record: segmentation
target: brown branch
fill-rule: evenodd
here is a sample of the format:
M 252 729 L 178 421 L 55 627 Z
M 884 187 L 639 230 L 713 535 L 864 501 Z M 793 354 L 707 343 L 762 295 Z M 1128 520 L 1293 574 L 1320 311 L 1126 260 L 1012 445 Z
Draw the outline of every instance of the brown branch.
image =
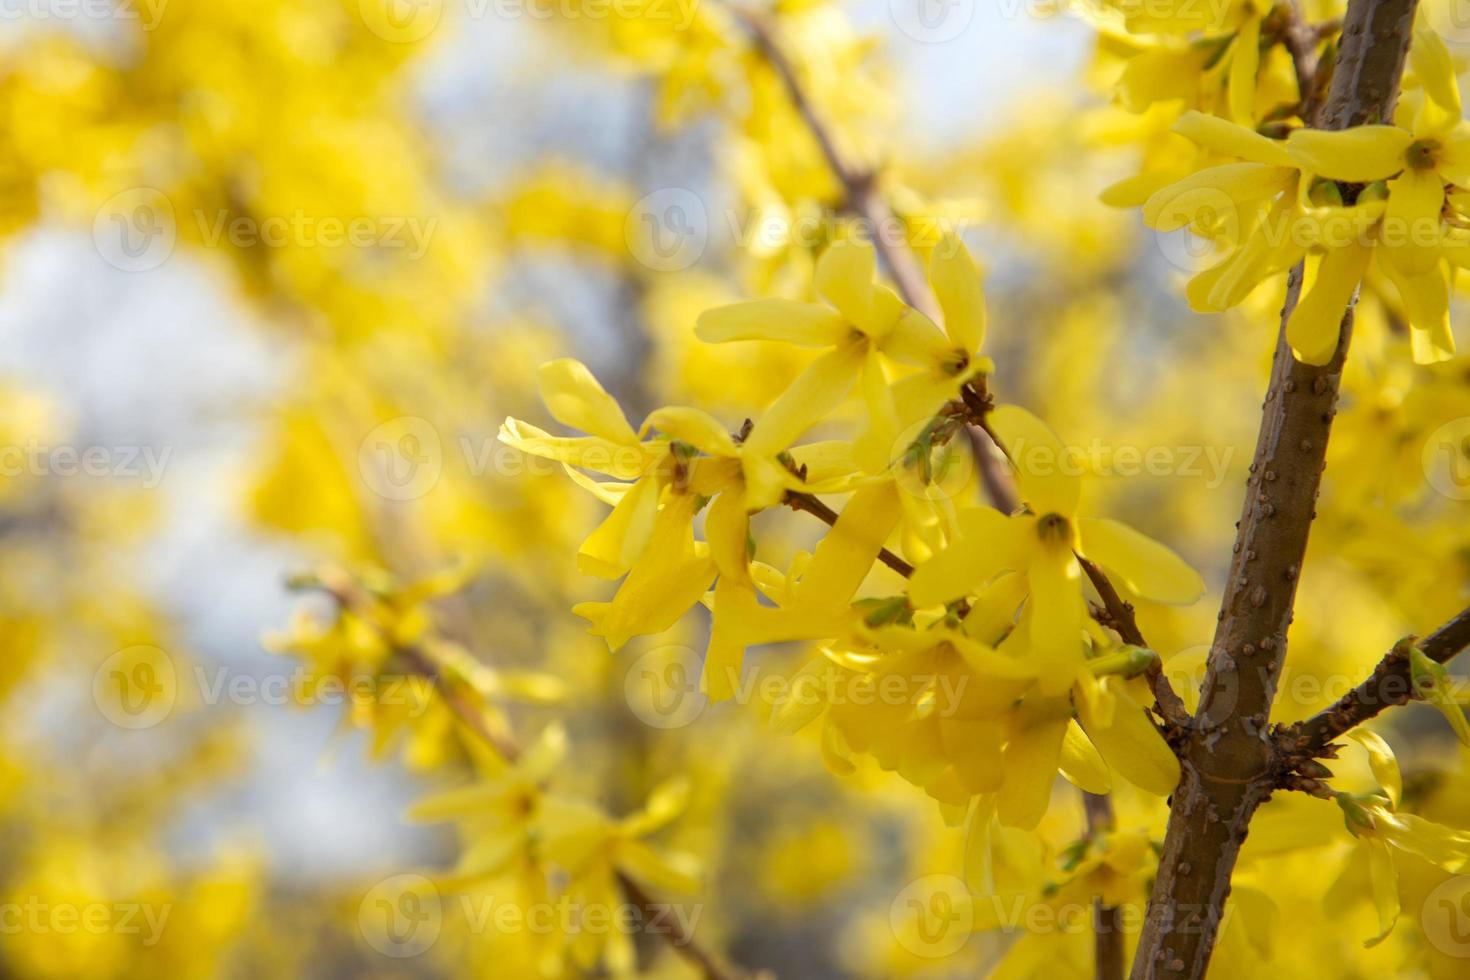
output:
M 1125 939 L 1121 908 L 1105 905 L 1100 896 L 1094 899 L 1095 965 L 1095 980 L 1122 980 L 1125 969 Z M 1115 829 L 1115 817 L 1111 797 L 1106 794 L 1095 794 L 1084 792 L 1083 796 L 1087 825 L 1087 836 L 1090 842 Z
M 521 757 L 521 748 L 508 733 L 497 731 L 488 718 L 456 685 L 445 684 L 441 670 L 433 657 L 419 647 L 397 643 L 375 618 L 372 601 L 351 577 L 341 570 L 328 568 L 292 583 L 297 587 L 313 587 L 327 594 L 341 610 L 351 611 L 373 625 L 390 645 L 392 652 L 420 675 L 432 682 L 446 704 L 465 727 L 509 763 Z M 683 928 L 678 917 L 662 914 L 667 904 L 655 902 L 633 879 L 619 872 L 616 877 L 630 903 L 637 906 L 646 921 L 658 921 L 662 927 L 655 931 L 677 954 L 693 965 L 706 980 L 771 980 L 771 974 L 763 972 L 755 977 L 727 966 L 698 944 L 692 935 Z
M 783 502 L 794 510 L 811 514 L 830 526 L 835 526 L 840 515 L 814 495 L 796 492 L 787 492 Z M 914 567 L 886 548 L 879 548 L 878 559 L 885 565 L 906 578 L 914 574 Z
M 761 14 L 732 5 L 735 16 L 743 23 L 763 57 L 781 81 L 793 105 L 818 144 L 825 159 L 844 190 L 848 206 L 867 222 L 874 247 L 893 279 L 904 301 L 937 323 L 943 323 L 939 308 L 917 256 L 910 248 L 893 240 L 902 224 L 879 188 L 876 174 L 849 161 L 838 147 L 834 132 L 823 119 L 803 85 L 794 66 L 784 53 L 768 20 Z
M 1286 322 L 1300 294 L 1303 270 L 1300 264 L 1291 273 L 1259 435 L 1218 626 L 1207 665 L 1199 709 L 1182 748 L 1182 780 L 1172 797 L 1170 818 L 1146 920 L 1131 974 L 1133 980 L 1204 977 L 1218 932 L 1234 866 L 1253 815 L 1275 787 L 1278 761 L 1268 730 L 1268 718 L 1284 656 L 1298 578 L 1313 517 L 1354 314 L 1349 306 L 1337 349 L 1329 363 L 1318 368 L 1295 361 L 1285 337 Z M 1326 129 L 1338 130 L 1390 118 L 1411 39 L 1416 0 L 1350 0 L 1329 98 L 1321 114 Z
M 1078 561 L 1102 600 L 1107 617 L 1103 624 L 1115 630 L 1127 644 L 1142 647 L 1148 646 L 1136 622 L 1134 607 L 1124 600 L 1099 566 L 1090 560 L 1078 555 Z M 1182 730 L 1190 724 L 1189 711 L 1163 672 L 1161 660 L 1156 656 L 1150 662 L 1146 670 L 1146 677 L 1153 693 L 1159 713 L 1168 725 L 1177 730 Z
M 1404 704 L 1413 699 L 1414 686 L 1408 657 L 1400 644 L 1381 659 L 1369 677 L 1331 706 L 1308 719 L 1287 728 L 1282 735 L 1283 749 L 1303 760 L 1322 755 L 1333 741 L 1392 706 Z M 1444 664 L 1470 646 L 1470 609 L 1466 609 L 1439 628 L 1417 646 L 1432 660 Z

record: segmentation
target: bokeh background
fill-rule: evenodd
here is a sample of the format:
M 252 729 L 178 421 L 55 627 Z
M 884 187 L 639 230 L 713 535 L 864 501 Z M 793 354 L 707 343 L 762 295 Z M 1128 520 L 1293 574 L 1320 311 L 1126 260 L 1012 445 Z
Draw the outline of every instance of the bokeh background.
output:
M 322 690 L 323 675 L 360 676 L 349 642 L 325 633 L 335 606 L 296 578 L 328 567 L 385 590 L 450 574 L 460 587 L 430 604 L 433 636 L 492 671 L 483 688 L 506 725 L 528 739 L 555 718 L 570 730 L 566 780 L 615 814 L 628 812 L 670 773 L 694 780 L 691 810 L 665 837 L 705 865 L 699 937 L 743 964 L 795 978 L 980 975 L 1014 937 L 984 935 L 942 962 L 905 943 L 889 912 L 908 881 L 962 865 L 964 841 L 921 793 L 877 767 L 834 777 L 815 738 L 770 735 L 758 706 L 681 701 L 673 717 L 651 702 L 701 648 L 702 616 L 612 656 L 569 610 L 606 586 L 578 575 L 573 555 L 602 508 L 559 474 L 533 473 L 494 438 L 505 415 L 550 424 L 534 393 L 534 366 L 556 355 L 584 359 L 636 420 L 667 401 L 701 405 L 738 428 L 800 370 L 804 357 L 758 344 L 711 352 L 693 340 L 699 310 L 752 295 L 805 295 L 813 257 L 849 215 L 813 140 L 740 26 L 718 0 L 628 4 L 471 0 L 0 0 L 0 696 L 0 973 L 21 977 L 532 976 L 506 943 L 446 904 L 432 942 L 385 951 L 363 922 L 383 881 L 455 865 L 454 831 L 404 819 L 414 799 L 471 777 L 476 752 L 434 695 L 397 717 Z M 1202 319 L 1184 308 L 1177 286 L 1204 258 L 1186 237 L 1157 238 L 1097 196 L 1137 166 L 1126 140 L 1158 123 L 1115 103 L 1107 47 L 1075 5 L 982 0 L 796 0 L 771 12 L 780 37 L 846 152 L 878 171 L 901 216 L 958 228 L 987 269 L 998 395 L 1036 409 L 1093 456 L 1093 501 L 1175 546 L 1204 572 L 1212 594 L 1194 610 L 1141 609 L 1148 633 L 1170 658 L 1208 643 L 1272 337 L 1263 327 L 1280 296 L 1258 296 L 1244 314 Z M 1350 476 L 1333 483 L 1293 642 L 1308 676 L 1355 677 L 1398 635 L 1440 620 L 1464 600 L 1468 546 L 1461 481 L 1424 464 L 1430 434 L 1465 414 L 1463 360 L 1413 391 L 1391 370 L 1356 379 L 1340 437 Z M 1362 520 L 1400 521 L 1394 507 L 1457 513 L 1460 527 L 1414 541 L 1422 560 L 1353 552 Z M 650 976 L 690 976 L 689 968 L 645 940 L 641 961 Z M 785 514 L 787 554 L 816 539 L 803 515 Z M 1326 701 L 1320 691 L 1287 698 L 1279 714 L 1300 718 Z M 1372 351 L 1400 342 L 1370 324 L 1359 344 Z M 763 653 L 770 670 L 801 662 L 800 650 Z M 1048 818 L 1075 836 L 1080 804 Z M 1439 399 L 1440 408 L 1405 411 L 1404 398 Z

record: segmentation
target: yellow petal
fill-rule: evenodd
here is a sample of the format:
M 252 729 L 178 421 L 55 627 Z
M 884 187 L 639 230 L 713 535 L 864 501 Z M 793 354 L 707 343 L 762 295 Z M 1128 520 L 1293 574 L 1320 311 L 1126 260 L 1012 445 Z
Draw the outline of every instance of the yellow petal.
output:
M 1116 575 L 1130 591 L 1146 599 L 1170 604 L 1189 605 L 1204 595 L 1205 585 L 1200 575 L 1173 551 L 1160 543 L 1119 522 L 1107 519 L 1081 519 L 1079 523 L 1082 553 Z
M 949 546 L 918 567 L 909 582 L 909 594 L 913 605 L 921 608 L 946 603 L 978 589 L 981 585 L 1016 563 L 1018 534 L 1017 522 L 990 508 L 976 508 L 960 512 L 957 521 L 959 532 Z
M 1296 165 L 1283 143 L 1267 138 L 1247 126 L 1189 109 L 1173 126 L 1174 132 L 1217 154 L 1235 157 L 1251 162 L 1295 169 Z
M 1441 148 L 1435 168 L 1446 180 L 1461 187 L 1470 186 L 1470 128 L 1461 122 L 1453 132 L 1441 141 Z
M 1380 234 L 1379 248 L 1382 258 L 1393 265 L 1402 276 L 1413 278 L 1423 275 L 1437 264 L 1443 235 L 1442 211 L 1445 195 L 1442 180 L 1434 171 L 1408 170 L 1399 178 L 1390 182 L 1388 204 Z
M 638 561 L 649 541 L 657 513 L 660 491 L 657 480 L 645 477 L 626 493 L 611 513 L 582 544 L 578 554 L 578 567 L 585 574 L 611 579 L 619 578 Z
M 1054 513 L 1069 517 L 1076 509 L 1080 495 L 1080 464 L 1075 455 L 1065 449 L 1055 433 L 1036 416 L 1014 405 L 1001 405 L 991 413 L 990 422 L 1011 462 L 1020 486 L 1021 495 L 1037 515 Z
M 1080 590 L 1080 569 L 1074 555 L 1067 547 L 1054 545 L 1035 548 L 1028 570 L 1030 589 L 1030 622 L 1031 655 L 1041 666 L 1040 681 L 1042 692 L 1050 696 L 1060 695 L 1070 689 L 1084 656 L 1082 634 L 1086 608 Z
M 862 241 L 843 240 L 831 244 L 818 260 L 814 275 L 816 290 L 855 327 L 868 332 L 875 323 L 875 298 L 876 256 L 872 245 Z
M 1022 729 L 1014 733 L 1005 750 L 1004 761 L 1004 780 L 996 796 L 998 818 L 1003 825 L 1026 830 L 1034 829 L 1040 822 L 1049 804 L 1052 786 L 1056 777 L 1068 720 L 1064 715 L 1034 719 Z
M 788 447 L 809 428 L 832 413 L 848 395 L 862 366 L 865 344 L 849 344 L 823 355 L 806 368 L 776 400 L 755 425 L 744 444 L 745 452 L 757 455 L 772 456 Z
M 1083 728 L 1112 770 L 1143 790 L 1161 796 L 1166 796 L 1173 792 L 1181 778 L 1179 761 L 1139 704 L 1132 699 L 1124 686 L 1110 679 L 1106 684 L 1107 693 L 1116 700 L 1110 724 L 1105 722 L 1084 698 L 1075 699 L 1075 705 Z
M 574 359 L 564 358 L 543 364 L 538 371 L 538 383 L 541 396 L 552 416 L 562 424 L 617 443 L 630 444 L 637 442 L 637 438 L 615 399 L 604 390 L 584 364 Z
M 1099 795 L 1111 792 L 1112 786 L 1110 773 L 1099 752 L 1075 721 L 1069 721 L 1059 762 L 1062 775 L 1083 791 Z
M 738 451 L 733 439 L 727 428 L 707 413 L 697 409 L 680 406 L 668 406 L 656 410 L 647 417 L 643 426 L 643 431 L 656 430 L 675 440 L 692 446 L 712 456 L 729 457 L 737 456 Z
M 1365 842 L 1368 859 L 1372 894 L 1379 921 L 1379 934 L 1363 943 L 1367 947 L 1372 947 L 1382 942 L 1393 931 L 1401 908 L 1398 890 L 1397 874 L 1390 848 L 1384 842 L 1369 837 Z
M 941 330 L 928 317 L 916 310 L 909 309 L 900 316 L 895 324 L 883 334 L 878 346 L 888 356 L 901 363 L 917 366 L 928 367 L 940 365 L 954 353 L 951 343 Z
M 1145 224 L 1159 231 L 1172 231 L 1187 227 L 1195 227 L 1202 232 L 1222 226 L 1233 231 L 1233 237 L 1238 240 L 1241 228 L 1249 223 L 1243 218 L 1252 203 L 1267 200 L 1287 190 L 1294 175 L 1292 171 L 1278 166 L 1247 162 L 1207 168 L 1156 192 L 1144 205 L 1143 216 Z
M 956 346 L 967 352 L 976 352 L 983 344 L 987 321 L 987 313 L 983 288 L 983 277 L 963 241 L 950 231 L 945 235 L 930 257 L 929 277 L 944 315 L 945 331 Z
M 1448 284 L 1443 270 L 1435 268 L 1421 276 L 1411 278 L 1403 276 L 1393 262 L 1381 262 L 1380 267 L 1397 288 L 1409 319 L 1411 328 L 1411 342 L 1415 361 L 1419 363 L 1435 363 L 1453 355 L 1455 347 L 1450 325 Z
M 1235 122 L 1245 125 L 1253 125 L 1256 96 L 1256 81 L 1260 63 L 1261 18 L 1252 16 L 1240 27 L 1233 45 L 1233 52 L 1228 85 L 1228 93 L 1231 115 Z
M 1393 806 L 1397 808 L 1402 797 L 1402 777 L 1393 751 L 1382 737 L 1373 731 L 1363 728 L 1357 728 L 1347 733 L 1348 736 L 1361 744 L 1367 752 L 1370 767 L 1381 788 L 1386 792 Z
M 825 607 L 846 605 L 872 569 L 879 553 L 901 515 L 897 488 L 890 482 L 862 488 L 850 500 L 831 529 L 816 548 L 810 565 L 795 592 L 796 603 Z
M 1428 97 L 1415 128 L 1417 137 L 1432 136 L 1446 131 L 1460 121 L 1462 112 L 1460 92 L 1453 59 L 1446 44 L 1435 31 L 1421 28 L 1416 31 L 1410 51 L 1411 64 L 1417 79 Z
M 650 473 L 667 452 L 667 447 L 641 445 L 634 439 L 631 444 L 613 442 L 599 437 L 555 437 L 523 421 L 507 418 L 498 433 L 499 441 L 531 455 L 591 470 L 624 480 L 637 480 Z
M 1298 359 L 1308 364 L 1321 365 L 1331 360 L 1340 339 L 1342 322 L 1371 257 L 1371 250 L 1364 244 L 1355 243 L 1328 251 L 1318 266 L 1315 279 L 1298 302 L 1288 321 L 1287 338 Z
M 825 347 L 839 345 L 847 336 L 851 329 L 842 315 L 825 306 L 782 299 L 762 299 L 715 308 L 701 313 L 696 324 L 696 335 L 702 340 L 712 343 L 748 340 L 765 340 L 783 342 L 805 347 Z
M 1340 131 L 1301 129 L 1291 132 L 1287 142 L 1288 153 L 1305 169 L 1317 175 L 1340 181 L 1365 182 L 1388 178 L 1403 170 L 1405 165 L 1404 154 L 1413 140 L 1412 134 L 1393 126 L 1367 125 Z

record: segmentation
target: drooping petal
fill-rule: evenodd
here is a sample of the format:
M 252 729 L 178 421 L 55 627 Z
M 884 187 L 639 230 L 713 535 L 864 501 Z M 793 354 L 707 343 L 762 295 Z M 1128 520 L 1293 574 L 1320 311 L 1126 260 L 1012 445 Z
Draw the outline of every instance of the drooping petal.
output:
M 1393 265 L 1401 275 L 1410 278 L 1421 276 L 1437 265 L 1443 236 L 1442 211 L 1445 199 L 1443 181 L 1436 172 L 1428 170 L 1407 170 L 1401 177 L 1389 183 L 1389 199 L 1380 234 L 1380 254 L 1385 262 Z
M 922 367 L 935 367 L 953 356 L 952 345 L 943 332 L 925 314 L 910 308 L 900 316 L 891 328 L 884 332 L 878 345 L 885 354 L 901 363 Z
M 1085 616 L 1084 600 L 1080 592 L 1080 568 L 1071 550 L 1063 545 L 1052 544 L 1034 549 L 1028 571 L 1030 594 L 1029 634 L 1031 641 L 1031 655 L 1041 666 L 1039 681 L 1044 694 L 1056 696 L 1070 689 L 1083 660 L 1083 623 Z
M 752 340 L 778 341 L 804 347 L 826 347 L 840 345 L 850 332 L 849 325 L 840 313 L 826 306 L 783 299 L 761 299 L 714 308 L 701 313 L 696 324 L 696 335 L 702 340 L 711 343 Z
M 1188 110 L 1172 127 L 1174 132 L 1189 139 L 1198 145 L 1220 155 L 1237 157 L 1244 161 L 1294 169 L 1296 164 L 1281 142 L 1267 138 L 1246 125 L 1232 122 L 1194 110 Z
M 1392 262 L 1381 262 L 1379 266 L 1398 289 L 1411 326 L 1411 346 L 1414 359 L 1417 363 L 1435 363 L 1452 357 L 1456 348 L 1450 326 L 1448 284 L 1443 270 L 1435 268 L 1419 277 L 1409 278 L 1402 275 Z
M 983 344 L 987 321 L 987 314 L 983 286 L 983 277 L 963 241 L 951 232 L 947 232 L 930 257 L 929 277 L 944 315 L 944 329 L 954 344 L 968 353 L 976 352 Z
M 1295 174 L 1284 167 L 1248 162 L 1206 168 L 1156 192 L 1144 205 L 1143 216 L 1146 225 L 1164 233 L 1192 226 L 1202 231 L 1221 224 L 1232 225 L 1237 229 L 1247 223 L 1240 217 L 1252 203 L 1267 200 L 1285 191 Z
M 1368 861 L 1372 895 L 1379 922 L 1379 933 L 1365 942 L 1365 947 L 1372 947 L 1382 942 L 1394 929 L 1401 907 L 1398 891 L 1397 873 L 1390 848 L 1385 842 L 1370 837 L 1364 841 Z
M 1404 155 L 1414 137 L 1405 130 L 1385 125 L 1366 125 L 1340 131 L 1301 129 L 1291 132 L 1287 142 L 1288 153 L 1305 169 L 1317 175 L 1340 181 L 1367 182 L 1392 177 L 1405 168 Z
M 1371 250 L 1366 244 L 1354 243 L 1327 252 L 1318 266 L 1315 280 L 1300 299 L 1287 323 L 1287 339 L 1300 360 L 1307 364 L 1322 365 L 1331 360 L 1340 339 L 1342 323 L 1349 304 L 1354 296 L 1371 257 Z
M 1004 753 L 1004 780 L 996 797 L 998 818 L 1003 825 L 1026 830 L 1034 829 L 1045 814 L 1057 773 L 1068 720 L 1064 714 L 1045 714 L 1029 719 L 1013 733 Z
M 1178 784 L 1181 772 L 1179 761 L 1143 709 L 1113 677 L 1106 681 L 1106 696 L 1115 699 L 1111 719 L 1103 719 L 1085 698 L 1075 699 L 1076 708 L 1083 728 L 1112 770 L 1143 790 L 1159 796 L 1169 796 Z
M 872 569 L 880 551 L 898 521 L 901 512 L 897 489 L 889 482 L 863 488 L 854 494 L 831 529 L 816 548 L 811 563 L 796 590 L 796 603 L 828 608 L 846 605 Z
M 1201 576 L 1171 549 L 1124 524 L 1110 519 L 1080 519 L 1079 526 L 1082 553 L 1119 577 L 1131 592 L 1152 601 L 1182 605 L 1192 604 L 1204 594 L 1205 584 Z
M 936 606 L 951 601 L 977 589 L 987 581 L 1016 563 L 1020 526 L 1031 522 L 1011 519 L 990 508 L 976 508 L 960 512 L 957 521 L 959 533 L 949 546 L 918 567 L 909 582 L 910 599 L 916 607 Z
M 603 389 L 587 367 L 575 359 L 563 358 L 543 364 L 538 370 L 538 384 L 541 396 L 548 410 L 557 421 L 572 428 L 621 444 L 632 444 L 639 441 L 616 401 Z
M 1059 762 L 1061 774 L 1079 788 L 1087 792 L 1100 795 L 1112 791 L 1112 782 L 1108 768 L 1097 749 L 1075 721 L 1069 721 Z
M 638 561 L 649 541 L 657 513 L 660 489 L 656 480 L 646 477 L 637 482 L 623 497 L 610 514 L 581 545 L 578 554 L 578 568 L 585 574 L 610 579 L 621 577 Z
M 1002 404 L 990 414 L 990 423 L 1012 463 L 1023 498 L 1038 516 L 1053 513 L 1068 516 L 1075 512 L 1080 495 L 1079 461 L 1066 449 L 1053 431 L 1039 418 L 1018 406 Z

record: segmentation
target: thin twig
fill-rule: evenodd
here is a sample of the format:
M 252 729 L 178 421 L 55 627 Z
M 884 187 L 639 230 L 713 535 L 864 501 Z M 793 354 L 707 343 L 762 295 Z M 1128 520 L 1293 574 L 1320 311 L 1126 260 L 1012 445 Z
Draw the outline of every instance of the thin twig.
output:
M 1096 980 L 1122 980 L 1125 968 L 1125 942 L 1121 908 L 1105 905 L 1100 895 L 1094 899 L 1095 969 Z M 1091 844 L 1115 828 L 1114 809 L 1110 795 L 1084 792 L 1083 796 L 1087 825 L 1087 838 Z
M 1107 618 L 1104 624 L 1117 631 L 1126 643 L 1141 647 L 1148 646 L 1136 622 L 1134 606 L 1123 599 L 1097 563 L 1079 555 L 1078 560 L 1103 602 Z M 1188 726 L 1190 718 L 1186 705 L 1175 691 L 1163 671 L 1161 660 L 1156 655 L 1150 661 L 1145 673 L 1155 697 L 1157 709 L 1167 724 L 1177 730 Z
M 1327 709 L 1284 730 L 1281 741 L 1286 751 L 1304 760 L 1323 755 L 1334 740 L 1390 707 L 1403 704 L 1413 699 L 1414 687 L 1409 661 L 1399 644 L 1381 659 L 1369 677 Z M 1470 608 L 1466 608 L 1417 645 L 1431 660 L 1446 663 L 1470 646 Z
M 835 526 L 840 516 L 837 512 L 812 494 L 796 492 L 787 492 L 783 502 L 794 510 L 811 514 L 830 526 Z M 913 575 L 914 567 L 884 547 L 879 550 L 878 559 L 885 565 L 906 578 Z
M 522 749 L 508 733 L 498 732 L 487 717 L 455 686 L 445 683 L 442 672 L 430 654 L 416 646 L 397 643 L 374 619 L 372 601 L 349 575 L 337 569 L 324 569 L 299 585 L 314 587 L 329 596 L 340 610 L 351 611 L 371 624 L 390 645 L 392 652 L 418 674 L 432 682 L 446 704 L 467 729 L 509 763 L 519 759 Z M 774 980 L 767 971 L 753 977 L 723 963 L 697 943 L 692 934 L 686 931 L 676 917 L 661 914 L 665 907 L 655 901 L 632 879 L 619 872 L 617 879 L 627 898 L 647 918 L 658 914 L 661 928 L 650 930 L 667 942 L 674 952 L 692 964 L 706 980 Z

